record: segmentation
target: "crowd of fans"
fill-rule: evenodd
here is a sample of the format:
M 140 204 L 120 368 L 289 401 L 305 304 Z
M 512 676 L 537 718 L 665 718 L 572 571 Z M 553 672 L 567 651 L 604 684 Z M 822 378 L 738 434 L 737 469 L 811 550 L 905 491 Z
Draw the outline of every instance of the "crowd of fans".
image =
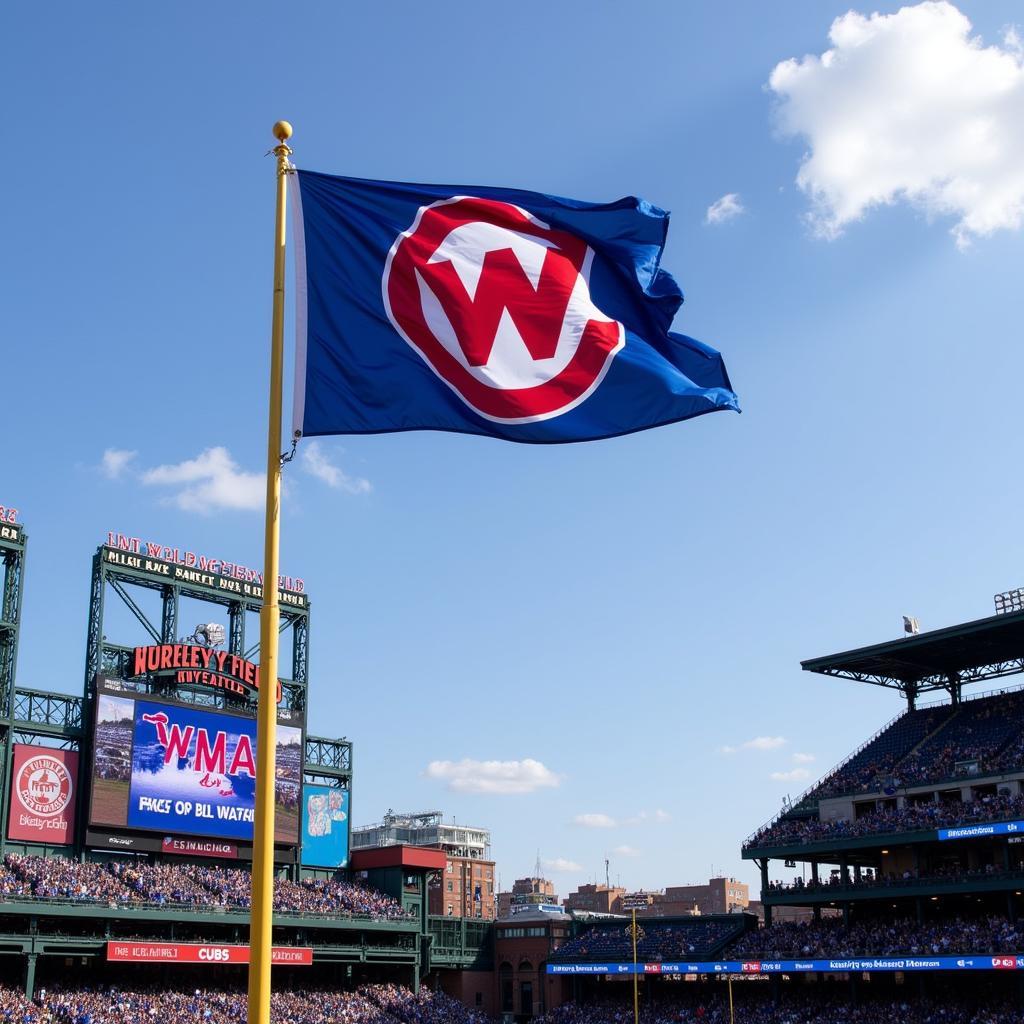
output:
M 188 991 L 170 991 L 161 988 L 131 989 L 109 986 L 79 989 L 40 989 L 33 1002 L 14 990 L 0 988 L 0 1020 L 21 1024 L 153 1024 L 182 1024 L 199 1021 L 205 1024 L 239 1024 L 247 1019 L 246 995 L 240 991 L 199 989 Z M 349 992 L 309 990 L 273 992 L 271 1020 L 283 1024 L 450 1024 L 484 1024 L 486 1018 L 443 994 L 423 989 L 416 993 L 395 984 L 376 984 Z
M 827 891 L 852 888 L 885 888 L 945 881 L 959 881 L 983 878 L 995 878 L 1006 874 L 1019 875 L 1019 869 L 1005 872 L 990 863 L 981 867 L 969 868 L 956 864 L 948 864 L 920 871 L 909 868 L 900 872 L 880 872 L 869 868 L 861 872 L 859 877 L 852 871 L 846 880 L 838 871 L 832 872 L 828 878 L 806 879 L 799 876 L 790 882 L 770 881 L 768 887 L 769 892 L 804 892 Z
M 110 905 L 141 904 L 203 906 L 248 909 L 251 898 L 251 877 L 247 869 L 180 864 L 153 864 L 140 861 L 120 861 L 104 864 L 74 861 L 64 858 L 8 854 L 0 867 L 0 897 L 72 900 Z M 274 909 L 281 913 L 356 916 L 395 920 L 407 917 L 398 900 L 365 886 L 341 880 L 308 879 L 297 882 L 276 878 L 274 886 Z
M 908 804 L 902 807 L 871 809 L 854 820 L 842 818 L 825 821 L 815 818 L 781 819 L 761 830 L 747 841 L 745 847 L 763 847 L 795 842 L 804 843 L 858 838 L 867 835 L 896 833 L 952 827 L 1010 819 L 1024 814 L 1024 795 L 1012 796 L 989 795 L 969 802 L 932 802 Z
M 891 790 L 947 780 L 959 774 L 988 774 L 1022 770 L 1024 766 L 1024 689 L 963 702 L 907 711 L 806 794 L 803 803 L 811 803 L 834 796 Z
M 744 933 L 726 953 L 730 959 L 762 959 L 839 958 L 861 956 L 992 954 L 1017 953 L 1024 950 L 1024 920 L 1011 921 L 1004 916 L 994 915 L 978 918 L 945 918 L 940 921 L 922 922 L 907 918 L 889 918 L 871 919 L 844 926 L 841 920 L 832 919 L 815 922 L 786 922 Z
M 1024 1024 L 1024 1009 L 998 996 L 966 997 L 929 1000 L 899 996 L 863 998 L 857 1001 L 851 1000 L 844 985 L 788 991 L 775 1003 L 767 992 L 751 986 L 734 986 L 735 1020 L 744 1024 L 925 1024 Z M 731 1019 L 729 998 L 724 985 L 692 990 L 641 1008 L 640 1024 L 729 1024 Z M 633 1024 L 633 1006 L 622 1002 L 608 1001 L 589 1005 L 565 1004 L 536 1019 L 534 1024 Z
M 684 923 L 662 924 L 646 920 L 638 923 L 637 958 L 649 962 L 669 961 L 709 954 L 744 926 L 741 918 L 734 921 L 695 918 Z M 588 960 L 594 962 L 607 961 L 627 961 L 633 959 L 632 938 L 629 925 L 617 924 L 592 928 L 563 944 L 551 958 L 555 961 Z

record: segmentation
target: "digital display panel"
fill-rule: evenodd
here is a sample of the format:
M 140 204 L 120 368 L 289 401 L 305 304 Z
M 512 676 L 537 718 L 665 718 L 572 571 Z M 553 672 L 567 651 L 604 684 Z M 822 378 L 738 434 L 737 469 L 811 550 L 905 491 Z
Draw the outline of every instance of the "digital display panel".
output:
M 256 771 L 256 720 L 251 717 L 138 695 L 100 691 L 97 696 L 90 825 L 250 841 L 253 836 Z M 298 841 L 303 749 L 302 730 L 293 723 L 278 723 L 277 734 L 275 796 L 275 843 L 295 846 Z
M 302 817 L 303 821 L 302 864 L 310 867 L 342 868 L 347 866 L 349 843 L 349 791 L 340 788 L 308 783 L 303 790 Z

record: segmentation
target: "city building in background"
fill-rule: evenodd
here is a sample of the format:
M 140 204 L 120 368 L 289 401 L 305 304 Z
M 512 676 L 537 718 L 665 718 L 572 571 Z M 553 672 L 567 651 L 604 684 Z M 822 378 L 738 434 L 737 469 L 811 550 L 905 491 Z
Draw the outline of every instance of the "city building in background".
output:
M 724 914 L 746 912 L 749 906 L 749 889 L 747 885 L 731 877 L 719 876 L 712 878 L 705 884 L 666 887 L 662 892 L 651 893 L 651 900 L 647 910 L 637 912 L 649 917 L 677 916 L 691 914 Z
M 596 883 L 580 885 L 575 892 L 568 894 L 564 905 L 567 910 L 609 914 L 617 914 L 622 913 L 621 901 L 626 892 L 625 888 Z
M 443 876 L 433 878 L 429 890 L 429 913 L 436 915 L 488 919 L 496 917 L 495 864 L 490 855 L 490 831 L 483 828 L 444 822 L 442 812 L 435 810 L 419 812 L 399 813 L 389 810 L 380 823 L 352 829 L 352 850 L 401 845 L 410 845 L 440 849 L 446 853 L 446 865 Z
M 499 893 L 497 899 L 497 916 L 501 919 L 516 915 L 535 908 L 556 908 L 560 906 L 559 898 L 555 891 L 554 883 L 538 875 L 515 880 L 511 891 Z

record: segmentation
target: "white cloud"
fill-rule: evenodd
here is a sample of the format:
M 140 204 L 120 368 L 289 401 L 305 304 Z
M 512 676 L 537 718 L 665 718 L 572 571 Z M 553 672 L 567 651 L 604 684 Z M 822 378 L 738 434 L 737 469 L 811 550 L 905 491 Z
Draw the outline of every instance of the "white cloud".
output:
M 112 448 L 107 448 L 103 454 L 100 466 L 101 472 L 110 479 L 118 479 L 137 455 L 137 451 Z
M 372 489 L 369 481 L 360 477 L 351 477 L 338 466 L 333 463 L 318 441 L 310 440 L 301 442 L 300 453 L 300 465 L 304 471 L 320 480 L 332 488 L 346 491 L 352 494 L 366 494 Z
M 743 743 L 742 748 L 761 751 L 767 751 L 776 749 L 782 746 L 787 742 L 785 738 L 780 736 L 758 736 Z
M 775 781 L 789 782 L 793 782 L 805 780 L 810 777 L 810 772 L 805 768 L 795 768 L 789 771 L 775 771 L 770 774 L 770 778 Z
M 810 763 L 816 761 L 816 756 L 812 754 L 806 753 L 794 752 L 792 756 L 793 760 L 798 763 Z
M 574 816 L 573 824 L 588 828 L 611 828 L 616 827 L 617 823 L 615 819 L 604 813 L 585 813 Z
M 219 509 L 228 509 L 252 511 L 262 509 L 265 501 L 265 474 L 243 471 L 234 461 L 226 448 L 218 446 L 207 449 L 195 458 L 175 464 L 162 465 L 143 472 L 141 479 L 145 485 L 174 487 L 176 491 L 170 500 L 183 510 L 205 513 Z
M 734 193 L 729 193 L 722 196 L 708 207 L 706 212 L 705 223 L 710 224 L 719 224 L 730 220 L 746 212 L 738 194 Z
M 495 760 L 483 761 L 466 758 L 460 761 L 436 760 L 429 763 L 425 771 L 426 777 L 446 781 L 448 790 L 463 793 L 505 795 L 530 793 L 542 788 L 558 787 L 562 779 L 540 762 L 532 759 L 501 761 Z
M 667 812 L 660 808 L 655 810 L 653 817 L 658 822 L 662 823 L 671 820 L 671 815 Z
M 623 844 L 615 847 L 611 852 L 614 854 L 625 857 L 635 857 L 640 855 L 640 851 L 638 849 L 627 844 Z
M 737 748 L 734 746 L 728 745 L 724 745 L 719 748 L 719 753 L 726 755 L 729 755 L 737 752 Z
M 583 870 L 581 865 L 574 861 L 561 857 L 550 859 L 546 859 L 542 861 L 544 869 L 555 872 L 578 872 Z
M 1000 229 L 1019 229 L 1024 216 L 1024 56 L 1016 31 L 1005 32 L 1002 46 L 985 46 L 971 34 L 971 22 L 950 2 L 923 2 L 888 14 L 848 12 L 833 21 L 829 34 L 831 48 L 821 55 L 783 61 L 770 73 L 769 86 L 779 99 L 779 125 L 784 135 L 805 137 L 810 145 L 795 180 L 812 201 L 811 224 L 820 236 L 832 239 L 874 207 L 907 201 L 930 217 L 957 217 L 952 232 L 960 246 Z

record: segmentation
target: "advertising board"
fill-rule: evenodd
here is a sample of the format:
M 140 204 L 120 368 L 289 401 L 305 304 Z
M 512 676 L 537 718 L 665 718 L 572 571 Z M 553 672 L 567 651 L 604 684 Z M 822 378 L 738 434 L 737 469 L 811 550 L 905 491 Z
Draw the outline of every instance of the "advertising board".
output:
M 79 755 L 75 752 L 22 744 L 14 744 L 8 835 L 9 839 L 58 845 L 74 842 L 74 816 L 77 787 Z
M 139 695 L 97 690 L 92 789 L 89 824 L 174 835 L 187 835 L 247 841 L 253 838 L 256 771 L 256 722 L 254 718 Z M 302 730 L 293 724 L 279 723 L 277 736 L 275 798 L 275 842 L 294 846 L 298 841 L 299 811 L 303 753 Z
M 148 962 L 221 965 L 230 964 L 249 964 L 250 947 L 233 944 L 149 942 L 135 941 L 108 941 L 107 946 L 107 960 L 118 962 Z M 312 964 L 312 947 L 274 946 L 272 950 L 272 961 L 273 965 L 307 966 Z
M 302 852 L 302 864 L 306 866 L 332 868 L 346 867 L 348 862 L 349 818 L 349 792 L 343 789 L 308 783 L 303 789 L 302 821 L 303 825 Z

